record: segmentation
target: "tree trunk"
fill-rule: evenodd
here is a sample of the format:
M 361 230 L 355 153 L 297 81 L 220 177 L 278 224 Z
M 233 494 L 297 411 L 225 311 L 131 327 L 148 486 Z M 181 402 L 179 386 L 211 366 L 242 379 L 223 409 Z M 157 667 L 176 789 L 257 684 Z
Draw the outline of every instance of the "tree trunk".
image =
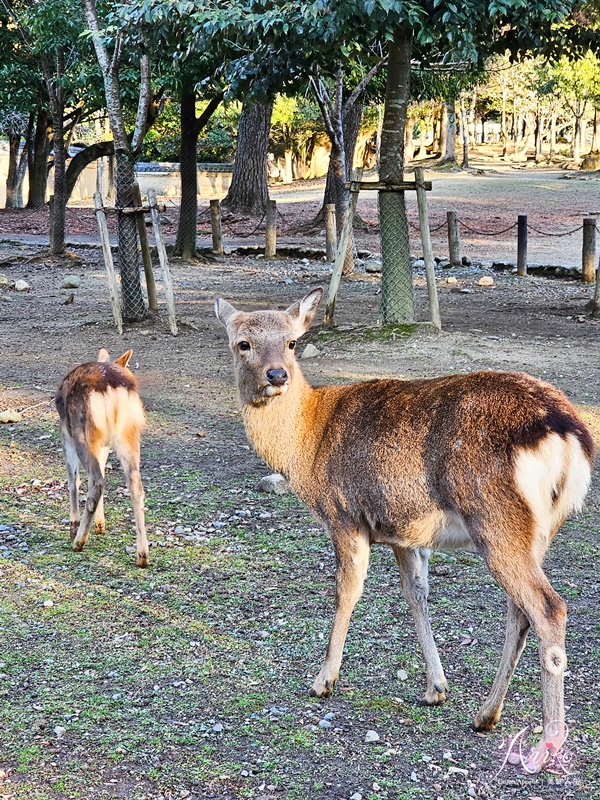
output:
M 185 80 L 182 85 L 180 119 L 181 127 L 180 150 L 180 166 L 181 196 L 179 217 L 175 250 L 176 254 L 188 260 L 196 256 L 197 222 L 198 203 L 197 198 L 198 187 L 197 158 L 197 148 L 198 134 L 196 130 L 196 115 L 195 111 L 196 95 L 193 82 Z
M 572 147 L 572 157 L 577 164 L 580 160 L 581 148 L 580 150 L 581 140 L 580 130 L 581 128 L 581 116 L 575 112 L 573 122 Z
M 384 323 L 413 323 L 415 318 L 411 260 L 410 255 L 408 223 L 404 192 L 378 192 L 382 262 L 381 308 Z M 379 177 L 381 181 L 391 183 L 402 181 L 404 168 L 404 139 L 410 88 L 410 67 L 412 44 L 412 29 L 400 26 L 395 29 L 393 41 L 389 44 L 388 68 L 385 95 L 385 109 L 382 129 Z
M 445 103 L 442 103 L 439 110 L 439 153 L 442 160 L 447 149 L 448 128 L 447 113 L 447 107 Z
M 457 132 L 455 100 L 446 99 L 444 106 L 444 118 L 446 131 L 445 142 L 445 149 L 442 150 L 442 163 L 456 163 L 456 142 Z
M 409 162 L 413 160 L 414 154 L 414 145 L 413 140 L 414 130 L 416 122 L 415 117 L 411 115 L 407 118 L 405 133 L 405 161 Z
M 261 215 L 265 213 L 268 196 L 267 167 L 267 158 L 272 109 L 272 105 L 258 103 L 253 105 L 245 103 L 239 121 L 236 155 L 230 188 L 222 204 L 232 211 L 257 215 Z
M 507 144 L 508 140 L 506 107 L 507 103 L 507 89 L 503 84 L 502 89 L 501 123 L 500 130 L 500 138 L 502 145 L 502 157 L 506 159 L 507 153 Z
M 600 109 L 596 108 L 594 110 L 594 115 L 593 130 L 592 141 L 590 151 L 591 153 L 595 153 L 600 152 Z
M 544 129 L 544 118 L 539 107 L 538 108 L 536 113 L 535 130 L 535 159 L 536 163 L 540 162 L 543 156 L 542 151 L 542 145 Z
M 53 158 L 54 179 L 53 184 L 53 202 L 51 206 L 50 233 L 50 251 L 54 256 L 63 253 L 65 248 L 66 202 L 66 149 L 64 123 L 65 102 L 63 85 L 64 67 L 64 53 L 62 47 L 57 46 L 55 52 L 55 62 L 53 67 L 45 56 L 41 57 L 43 73 L 50 102 L 52 120 L 54 153 Z
M 8 170 L 6 184 L 6 208 L 18 208 L 17 200 L 18 190 L 19 154 L 21 139 L 21 134 L 9 134 L 9 153 Z
M 470 137 L 467 118 L 467 114 L 463 98 L 460 99 L 460 111 L 461 135 L 463 152 L 462 169 L 469 169 L 469 141 Z
M 182 81 L 180 118 L 181 124 L 180 161 L 181 198 L 175 253 L 188 260 L 196 256 L 198 200 L 197 144 L 200 132 L 221 102 L 222 95 L 212 99 L 200 118 L 196 118 L 196 93 L 193 81 L 185 79 Z
M 45 205 L 48 173 L 48 159 L 50 147 L 50 118 L 48 112 L 40 106 L 38 108 L 31 161 L 29 167 L 29 195 L 27 209 L 40 208 Z
M 554 157 L 556 152 L 557 130 L 557 115 L 554 110 L 551 115 L 550 132 L 550 149 L 549 153 L 550 159 Z

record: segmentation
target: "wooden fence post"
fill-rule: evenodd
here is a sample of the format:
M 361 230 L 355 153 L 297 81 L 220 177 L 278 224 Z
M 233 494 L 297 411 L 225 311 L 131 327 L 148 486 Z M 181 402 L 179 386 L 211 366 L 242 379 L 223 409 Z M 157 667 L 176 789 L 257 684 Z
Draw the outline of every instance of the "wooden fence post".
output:
M 448 239 L 449 253 L 449 259 L 452 266 L 460 266 L 462 263 L 461 240 L 457 213 L 453 211 L 448 211 L 447 214 Z
M 527 276 L 527 248 L 528 244 L 527 219 L 527 215 L 518 215 L 518 227 L 517 268 L 517 275 L 522 276 Z
M 266 209 L 266 234 L 265 257 L 268 258 L 276 258 L 276 200 L 267 200 Z
M 323 326 L 330 327 L 333 323 L 334 310 L 347 250 L 353 227 L 354 216 L 355 216 L 363 170 L 361 168 L 356 170 L 355 177 L 350 183 L 348 204 L 345 215 L 329 286 Z
M 596 281 L 594 297 L 592 305 L 592 316 L 595 318 L 600 318 L 600 263 L 596 272 Z
M 325 204 L 325 225 L 326 247 L 326 260 L 328 263 L 334 261 L 336 256 L 337 239 L 336 230 L 336 225 L 335 204 Z
M 97 192 L 94 195 L 95 211 L 99 227 L 100 235 L 108 282 L 113 315 L 118 332 L 122 335 L 123 329 L 121 310 L 117 284 L 108 231 L 101 193 Z
M 437 329 L 441 330 L 441 321 L 435 274 L 434 262 L 428 215 L 426 192 L 424 186 L 424 171 L 422 167 L 416 167 L 414 171 L 415 176 L 417 200 L 418 205 L 420 228 L 427 283 L 429 303 L 432 322 Z
M 210 200 L 210 214 L 212 234 L 212 252 L 217 255 L 222 256 L 223 254 L 222 229 L 220 207 L 220 202 L 217 198 Z
M 156 196 L 155 190 L 148 188 L 148 200 L 156 244 L 159 260 L 161 266 L 167 305 L 170 329 L 173 335 L 177 335 L 177 327 L 173 289 L 169 265 L 165 246 L 160 225 L 159 211 Z
M 147 236 L 145 214 L 141 210 L 135 213 L 136 222 L 140 244 L 148 297 L 149 308 L 152 313 L 158 314 L 158 306 L 156 290 L 156 286 L 153 273 L 151 255 Z M 134 181 L 132 194 L 134 207 L 142 209 L 142 199 L 138 183 Z
M 582 265 L 582 278 L 585 283 L 593 283 L 596 275 L 596 222 L 594 218 L 584 218 L 583 223 Z

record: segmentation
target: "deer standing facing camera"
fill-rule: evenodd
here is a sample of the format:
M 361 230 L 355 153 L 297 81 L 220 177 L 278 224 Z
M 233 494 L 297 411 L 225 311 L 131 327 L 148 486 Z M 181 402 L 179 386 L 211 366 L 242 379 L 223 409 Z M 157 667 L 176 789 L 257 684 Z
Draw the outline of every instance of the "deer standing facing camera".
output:
M 590 484 L 593 461 L 593 440 L 577 412 L 560 391 L 523 373 L 485 372 L 415 380 L 382 379 L 353 384 L 313 388 L 305 380 L 293 353 L 298 339 L 310 327 L 323 291 L 315 289 L 284 311 L 242 312 L 219 297 L 214 305 L 218 319 L 226 325 L 247 436 L 260 457 L 289 480 L 292 488 L 329 530 L 337 561 L 335 614 L 324 665 L 313 683 L 312 696 L 328 696 L 337 681 L 351 613 L 362 592 L 373 542 L 391 546 L 399 567 L 402 589 L 413 616 L 426 666 L 427 684 L 424 701 L 431 705 L 445 702 L 447 684 L 428 619 L 428 560 L 430 549 L 471 549 L 478 552 L 508 597 L 506 637 L 500 663 L 489 694 L 473 720 L 476 730 L 491 729 L 499 719 L 506 691 L 531 625 L 537 634 L 541 666 L 543 736 L 524 763 L 529 772 L 538 771 L 565 739 L 563 689 L 566 605 L 548 581 L 541 567 L 547 548 L 568 514 L 581 507 Z
M 86 363 L 75 368 L 62 381 L 55 398 L 60 420 L 61 438 L 67 470 L 70 504 L 70 531 L 74 551 L 83 551 L 93 520 L 97 534 L 105 531 L 105 522 L 103 501 L 105 465 L 111 448 L 119 457 L 132 499 L 137 536 L 137 566 L 146 567 L 149 561 L 148 546 L 145 529 L 144 496 L 140 472 L 140 435 L 145 425 L 144 409 L 138 393 L 136 379 L 127 366 L 133 352 L 129 350 L 114 362 L 110 362 L 108 352 L 101 348 L 97 362 Z M 86 469 L 88 481 L 88 491 L 84 511 L 80 521 L 79 506 L 80 464 Z

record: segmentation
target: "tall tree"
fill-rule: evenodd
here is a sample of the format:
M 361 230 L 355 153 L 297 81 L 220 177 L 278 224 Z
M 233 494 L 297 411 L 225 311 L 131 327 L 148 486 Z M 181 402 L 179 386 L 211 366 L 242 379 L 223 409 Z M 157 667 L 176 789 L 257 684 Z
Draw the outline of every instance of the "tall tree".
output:
M 236 154 L 231 184 L 222 204 L 232 211 L 259 215 L 264 214 L 268 197 L 267 159 L 272 108 L 272 103 L 250 102 L 244 103 L 240 117 L 237 138 Z
M 83 8 L 103 79 L 107 110 L 113 136 L 116 161 L 116 186 L 117 190 L 116 205 L 119 212 L 117 218 L 118 246 L 123 312 L 124 319 L 130 321 L 141 321 L 146 315 L 146 307 L 141 288 L 136 223 L 134 214 L 124 214 L 122 210 L 133 205 L 133 187 L 135 180 L 134 166 L 136 158 L 140 151 L 147 125 L 147 118 L 151 95 L 151 69 L 149 53 L 143 48 L 139 55 L 140 81 L 137 112 L 133 131 L 130 135 L 126 128 L 125 110 L 121 93 L 120 71 L 123 65 L 125 38 L 125 29 L 118 30 L 115 38 L 111 40 L 101 25 L 95 0 L 83 0 Z

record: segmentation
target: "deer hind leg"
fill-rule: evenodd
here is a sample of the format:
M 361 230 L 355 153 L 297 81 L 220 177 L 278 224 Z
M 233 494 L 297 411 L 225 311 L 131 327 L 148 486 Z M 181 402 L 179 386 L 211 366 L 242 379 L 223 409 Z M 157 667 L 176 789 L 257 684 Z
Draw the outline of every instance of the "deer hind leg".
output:
M 70 537 L 72 542 L 75 538 L 79 525 L 80 517 L 79 500 L 80 478 L 79 466 L 80 464 L 75 443 L 70 435 L 64 429 L 62 432 L 62 443 L 67 472 L 70 507 Z
M 404 596 L 412 614 L 416 627 L 418 638 L 425 662 L 427 679 L 427 687 L 423 700 L 427 705 L 437 705 L 443 703 L 446 698 L 447 683 L 433 636 L 430 624 L 427 601 L 428 593 L 428 569 L 429 551 L 424 549 L 411 550 L 397 546 L 392 546 L 399 569 L 401 584 Z
M 87 465 L 88 491 L 85 505 L 82 517 L 72 546 L 75 551 L 82 551 L 88 539 L 90 529 L 95 516 L 97 507 L 104 490 L 104 480 L 98 459 L 94 454 L 90 452 L 87 458 Z
M 474 718 L 473 726 L 475 730 L 490 730 L 499 721 L 508 685 L 525 645 L 530 623 L 526 616 L 509 596 L 505 641 L 500 663 L 490 691 L 485 701 Z
M 147 567 L 149 563 L 149 551 L 145 527 L 144 494 L 140 471 L 140 453 L 139 434 L 137 429 L 132 428 L 126 431 L 116 448 L 126 479 L 127 485 L 131 496 L 136 528 L 137 567 Z
M 94 518 L 94 530 L 96 534 L 105 534 L 104 495 L 104 491 L 100 496 L 97 506 Z M 98 459 L 99 465 L 103 479 L 105 478 L 105 469 L 110 449 L 109 447 L 102 447 L 98 455 Z
M 370 549 L 368 537 L 357 531 L 342 531 L 337 535 L 332 532 L 332 536 L 337 560 L 336 583 L 336 600 L 334 620 L 329 640 L 325 661 L 310 690 L 310 696 L 325 697 L 331 694 L 339 675 L 345 641 L 352 612 L 362 593 L 369 563 Z
M 534 556 L 530 554 L 520 559 L 509 553 L 510 560 L 498 558 L 493 552 L 488 554 L 488 564 L 492 573 L 507 593 L 509 597 L 523 612 L 533 627 L 537 636 L 541 669 L 542 715 L 543 732 L 541 741 L 531 752 L 524 763 L 525 769 L 530 772 L 539 772 L 547 760 L 558 752 L 566 737 L 564 717 L 564 673 L 567 661 L 565 649 L 566 619 L 567 611 L 566 604 L 553 589 Z

